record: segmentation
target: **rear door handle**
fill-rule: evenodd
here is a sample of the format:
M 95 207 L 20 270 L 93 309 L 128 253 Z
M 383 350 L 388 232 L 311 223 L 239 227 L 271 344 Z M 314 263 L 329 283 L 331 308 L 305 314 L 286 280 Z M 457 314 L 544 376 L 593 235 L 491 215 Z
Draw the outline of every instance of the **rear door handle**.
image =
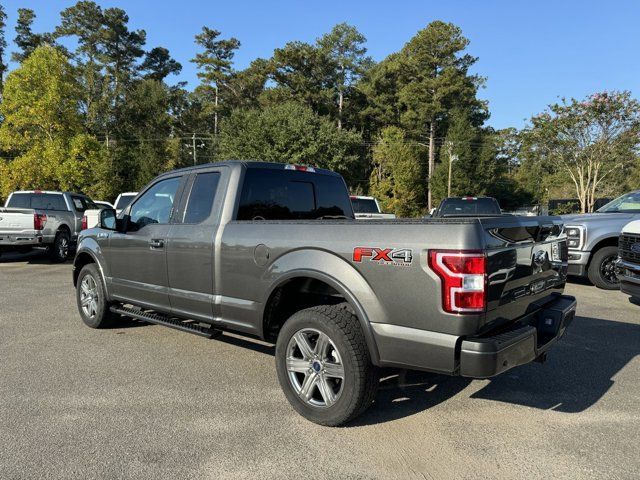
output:
M 149 242 L 150 248 L 155 249 L 160 249 L 164 247 L 164 240 L 162 239 L 151 239 Z

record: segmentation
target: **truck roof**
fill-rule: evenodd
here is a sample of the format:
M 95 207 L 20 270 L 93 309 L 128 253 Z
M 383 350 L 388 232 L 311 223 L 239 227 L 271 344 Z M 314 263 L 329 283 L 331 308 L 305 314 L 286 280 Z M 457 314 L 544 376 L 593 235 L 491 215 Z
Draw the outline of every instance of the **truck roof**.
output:
M 272 169 L 274 170 L 290 168 L 300 169 L 302 171 L 309 171 L 318 174 L 336 176 L 340 176 L 340 174 L 326 169 L 297 164 L 257 161 L 235 160 L 227 160 L 225 161 L 217 162 L 185 167 L 167 172 L 160 175 L 161 176 L 167 175 L 176 172 L 182 172 L 195 171 L 207 168 L 221 166 L 228 166 L 234 168 L 243 168 Z

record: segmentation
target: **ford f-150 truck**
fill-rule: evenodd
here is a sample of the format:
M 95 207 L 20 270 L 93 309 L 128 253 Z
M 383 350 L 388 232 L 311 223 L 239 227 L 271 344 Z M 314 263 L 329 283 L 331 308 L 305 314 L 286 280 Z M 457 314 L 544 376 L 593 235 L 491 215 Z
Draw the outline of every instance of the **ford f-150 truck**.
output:
M 610 202 L 591 214 L 571 215 L 561 216 L 565 223 L 568 240 L 569 258 L 569 275 L 582 276 L 587 276 L 591 283 L 602 289 L 615 290 L 620 289 L 614 266 L 618 256 L 618 244 L 619 236 L 623 226 L 633 220 L 640 219 L 640 190 L 624 194 Z
M 70 248 L 76 240 L 78 232 L 82 229 L 82 220 L 85 209 L 98 208 L 89 197 L 76 193 L 32 190 L 34 191 L 17 191 L 10 194 L 6 201 L 4 208 L 0 208 L 0 253 L 7 251 L 27 252 L 34 247 L 47 247 L 52 261 L 57 262 L 65 261 L 68 257 Z
M 345 181 L 333 172 L 305 166 L 232 161 L 167 172 L 152 181 L 116 219 L 114 210 L 102 209 L 99 227 L 81 232 L 73 272 L 79 314 L 88 327 L 101 328 L 125 316 L 210 337 L 228 329 L 275 343 L 275 370 L 290 405 L 306 418 L 323 425 L 341 425 L 361 413 L 374 401 L 380 367 L 402 367 L 476 378 L 490 377 L 522 364 L 544 359 L 548 350 L 563 334 L 575 315 L 576 299 L 563 295 L 567 268 L 566 237 L 559 217 L 510 217 L 355 221 Z
M 621 291 L 631 296 L 632 301 L 640 305 L 640 220 L 635 220 L 626 225 L 622 230 L 619 241 L 619 257 L 616 263 L 616 271 L 620 284 Z

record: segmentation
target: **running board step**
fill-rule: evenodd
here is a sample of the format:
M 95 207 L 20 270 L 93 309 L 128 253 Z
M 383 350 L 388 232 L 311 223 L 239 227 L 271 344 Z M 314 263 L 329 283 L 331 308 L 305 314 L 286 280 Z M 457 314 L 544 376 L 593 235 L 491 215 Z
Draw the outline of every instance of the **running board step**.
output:
M 112 306 L 110 309 L 111 312 L 150 323 L 164 326 L 191 333 L 207 338 L 212 338 L 221 334 L 221 330 L 210 327 L 204 327 L 199 323 L 194 321 L 177 319 L 156 313 L 152 313 L 136 308 L 132 308 L 121 306 Z

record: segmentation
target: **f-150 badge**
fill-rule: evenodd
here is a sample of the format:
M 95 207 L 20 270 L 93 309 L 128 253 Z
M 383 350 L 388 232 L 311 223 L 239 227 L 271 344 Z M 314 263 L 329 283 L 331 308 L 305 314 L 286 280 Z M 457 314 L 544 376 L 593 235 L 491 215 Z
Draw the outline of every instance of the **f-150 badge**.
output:
M 407 266 L 411 264 L 413 256 L 411 249 L 402 248 L 401 249 L 370 247 L 355 247 L 353 251 L 353 262 L 360 263 L 366 260 L 380 264 L 386 265 Z

